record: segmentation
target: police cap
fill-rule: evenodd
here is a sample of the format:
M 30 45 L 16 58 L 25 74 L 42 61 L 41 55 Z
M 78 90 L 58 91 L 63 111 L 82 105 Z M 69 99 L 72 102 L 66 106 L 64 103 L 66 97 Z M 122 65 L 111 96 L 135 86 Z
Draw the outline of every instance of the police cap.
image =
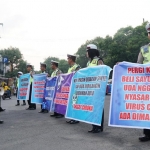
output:
M 59 64 L 59 62 L 52 60 L 51 59 L 51 64 Z
M 46 63 L 42 63 L 41 61 L 40 65 L 46 68 Z
M 22 75 L 24 74 L 20 71 L 19 70 L 18 74 Z
M 31 67 L 32 69 L 32 65 L 31 64 L 27 64 L 26 67 Z

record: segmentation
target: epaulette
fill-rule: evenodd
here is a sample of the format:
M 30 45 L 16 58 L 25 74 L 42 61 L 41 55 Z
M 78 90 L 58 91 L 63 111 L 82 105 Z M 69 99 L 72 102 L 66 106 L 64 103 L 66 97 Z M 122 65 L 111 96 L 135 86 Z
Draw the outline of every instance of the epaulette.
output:
M 143 52 L 146 53 L 148 52 L 148 48 L 149 44 L 146 45 L 141 47 L 142 50 L 143 48 Z

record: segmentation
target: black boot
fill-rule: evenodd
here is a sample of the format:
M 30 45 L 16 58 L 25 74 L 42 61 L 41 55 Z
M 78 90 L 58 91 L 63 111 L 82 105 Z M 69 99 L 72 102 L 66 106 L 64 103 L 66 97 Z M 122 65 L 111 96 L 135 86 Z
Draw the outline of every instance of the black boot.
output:
M 4 121 L 0 120 L 0 124 L 3 124 Z
M 94 126 L 96 125 L 91 125 L 94 127 L 92 129 L 87 132 L 92 133 L 93 133 L 96 127 Z
M 150 140 L 150 137 L 145 135 L 144 137 L 139 137 L 139 139 L 141 142 L 145 142 Z
M 14 106 L 19 106 L 21 104 L 19 103 Z

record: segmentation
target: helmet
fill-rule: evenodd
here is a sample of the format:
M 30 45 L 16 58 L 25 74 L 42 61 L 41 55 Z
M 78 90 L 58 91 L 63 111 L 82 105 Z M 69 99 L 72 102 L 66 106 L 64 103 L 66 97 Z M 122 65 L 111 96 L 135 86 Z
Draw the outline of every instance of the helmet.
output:
M 24 74 L 20 71 L 19 70 L 18 74 L 22 75 Z
M 86 50 L 92 49 L 96 49 L 97 51 L 97 46 L 93 44 L 89 44 L 89 46 L 88 44 Z
M 147 23 L 147 25 L 145 27 L 148 33 L 149 31 L 150 33 L 150 23 Z

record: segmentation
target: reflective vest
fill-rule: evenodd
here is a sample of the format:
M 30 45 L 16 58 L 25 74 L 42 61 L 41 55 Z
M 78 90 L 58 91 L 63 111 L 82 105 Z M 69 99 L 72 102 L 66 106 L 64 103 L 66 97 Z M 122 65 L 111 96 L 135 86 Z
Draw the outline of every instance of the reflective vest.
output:
M 149 44 L 142 47 L 141 48 L 141 52 L 144 59 L 143 62 L 143 64 L 150 63 L 150 45 Z
M 17 78 L 17 88 L 19 85 L 19 78 Z
M 98 62 L 99 58 L 97 57 L 94 57 L 94 58 L 91 62 L 89 61 L 88 60 L 87 67 L 93 66 L 97 66 L 98 64 Z
M 75 64 L 68 69 L 68 73 L 73 73 L 71 72 L 77 71 L 78 67 L 79 68 L 81 67 L 75 63 Z
M 57 76 L 58 71 L 60 71 L 58 68 L 54 71 L 53 72 L 51 75 L 51 77 L 53 77 Z
M 47 73 L 45 72 L 47 71 L 43 71 L 43 72 L 40 73 L 42 74 Z
M 33 77 L 30 76 L 30 81 L 29 79 L 30 83 L 30 85 L 33 81 Z

